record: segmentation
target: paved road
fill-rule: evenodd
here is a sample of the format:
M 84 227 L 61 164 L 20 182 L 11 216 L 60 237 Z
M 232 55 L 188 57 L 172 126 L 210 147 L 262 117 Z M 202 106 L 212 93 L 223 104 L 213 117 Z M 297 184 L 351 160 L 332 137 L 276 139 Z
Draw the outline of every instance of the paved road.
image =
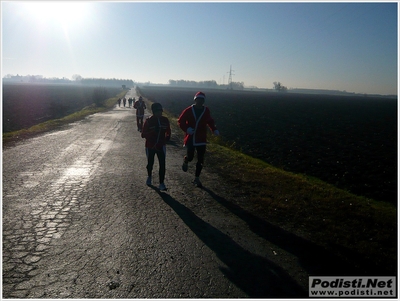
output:
M 167 194 L 145 185 L 146 178 L 144 140 L 137 131 L 134 110 L 116 106 L 112 111 L 93 115 L 82 121 L 39 137 L 30 139 L 3 150 L 3 298 L 217 298 L 306 296 L 309 275 L 299 263 L 298 256 L 285 247 L 267 240 L 250 226 L 257 218 L 232 203 L 222 180 L 205 169 L 202 175 L 205 189 L 193 188 L 194 164 L 187 173 L 182 172 L 181 165 L 184 150 L 179 143 L 167 145 L 167 170 L 165 183 L 169 189 Z M 156 162 L 154 175 L 156 187 L 158 166 Z M 132 89 L 127 96 L 138 97 Z M 172 132 L 175 138 L 181 134 Z

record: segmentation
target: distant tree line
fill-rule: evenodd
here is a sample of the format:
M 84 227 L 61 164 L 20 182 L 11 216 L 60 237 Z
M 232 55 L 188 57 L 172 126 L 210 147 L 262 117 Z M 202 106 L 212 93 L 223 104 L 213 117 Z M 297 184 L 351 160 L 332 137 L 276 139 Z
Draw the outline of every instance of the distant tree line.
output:
M 105 86 L 120 86 L 124 85 L 127 87 L 132 87 L 134 86 L 134 82 L 133 80 L 123 79 L 118 79 L 112 78 L 112 79 L 92 78 L 83 78 L 79 81 L 84 85 L 88 85 Z
M 26 76 L 18 75 L 19 74 L 15 75 L 8 74 L 3 77 L 3 81 L 6 82 L 13 82 L 34 83 L 71 83 L 71 80 L 68 79 L 64 77 L 62 78 L 54 78 L 56 77 L 50 78 L 46 78 L 41 75 L 24 75 Z
M 71 84 L 75 83 L 75 84 L 79 83 L 84 85 L 95 86 L 120 86 L 124 85 L 127 87 L 134 87 L 134 80 L 112 78 L 108 79 L 100 78 L 84 78 L 77 74 L 72 75 L 72 80 L 65 78 L 46 78 L 41 75 L 27 75 L 25 76 L 8 74 L 3 77 L 3 82 L 13 82 L 36 83 L 50 83 Z
M 215 88 L 219 86 L 215 80 L 204 81 L 196 82 L 198 81 L 184 80 L 174 80 L 170 79 L 169 81 L 169 85 L 173 86 L 188 87 L 204 87 Z
M 183 87 L 212 88 L 221 88 L 239 90 L 243 90 L 244 88 L 244 83 L 242 82 L 233 82 L 228 85 L 218 85 L 216 81 L 215 80 L 201 81 L 181 80 L 174 80 L 170 79 L 169 81 L 169 85 L 174 86 Z

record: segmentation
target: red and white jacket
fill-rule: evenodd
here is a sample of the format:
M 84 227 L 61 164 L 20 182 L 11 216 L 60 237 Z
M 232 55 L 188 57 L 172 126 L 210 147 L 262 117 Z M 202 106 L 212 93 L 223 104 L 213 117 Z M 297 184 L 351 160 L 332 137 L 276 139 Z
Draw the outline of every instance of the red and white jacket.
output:
M 193 146 L 207 145 L 207 125 L 213 133 L 218 128 L 216 128 L 214 120 L 211 116 L 209 108 L 204 106 L 201 114 L 197 119 L 194 109 L 195 105 L 191 105 L 184 110 L 181 114 L 178 119 L 178 125 L 185 133 L 184 141 L 184 145 L 186 145 L 188 141 L 190 136 L 193 136 Z M 189 135 L 186 130 L 190 127 L 194 129 L 194 135 Z

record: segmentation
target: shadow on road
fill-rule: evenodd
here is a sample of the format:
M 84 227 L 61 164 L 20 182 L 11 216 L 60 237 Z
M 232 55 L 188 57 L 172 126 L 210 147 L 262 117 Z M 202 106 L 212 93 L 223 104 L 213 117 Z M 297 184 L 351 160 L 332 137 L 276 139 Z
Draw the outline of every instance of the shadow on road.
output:
M 216 194 L 208 188 L 202 188 L 216 201 L 238 217 L 247 223 L 250 229 L 256 234 L 277 246 L 296 256 L 302 266 L 310 276 L 354 276 L 386 274 L 382 271 L 371 262 L 366 263 L 361 260 L 358 255 L 351 251 L 342 249 L 340 250 L 345 256 L 347 260 L 340 258 L 332 252 L 318 245 L 287 231 L 284 230 L 246 211 L 239 206 L 228 201 L 224 198 Z
M 291 297 L 306 297 L 308 294 L 282 269 L 272 262 L 261 256 L 255 255 L 244 249 L 234 241 L 230 237 L 204 221 L 196 215 L 188 208 L 174 199 L 169 194 L 163 193 L 154 187 L 152 187 L 160 196 L 178 215 L 193 232 L 197 236 L 210 248 L 227 267 L 220 267 L 220 270 L 225 274 L 227 278 L 246 293 L 251 298 Z

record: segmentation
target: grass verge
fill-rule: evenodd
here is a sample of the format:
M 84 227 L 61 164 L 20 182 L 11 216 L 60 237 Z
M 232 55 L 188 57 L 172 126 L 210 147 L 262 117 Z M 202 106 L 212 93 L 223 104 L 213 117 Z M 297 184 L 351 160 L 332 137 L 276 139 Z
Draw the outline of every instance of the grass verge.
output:
M 245 155 L 239 152 L 217 144 L 211 143 L 208 148 L 207 164 L 216 172 L 226 180 L 232 191 L 237 191 L 238 197 L 245 197 L 246 201 L 251 202 L 257 212 L 271 222 L 327 248 L 343 254 L 343 255 L 352 253 L 354 257 L 359 256 L 385 267 L 389 270 L 397 264 L 397 209 L 389 203 L 379 202 L 352 194 L 348 192 L 337 188 L 318 179 L 284 171 L 274 167 L 260 160 Z

